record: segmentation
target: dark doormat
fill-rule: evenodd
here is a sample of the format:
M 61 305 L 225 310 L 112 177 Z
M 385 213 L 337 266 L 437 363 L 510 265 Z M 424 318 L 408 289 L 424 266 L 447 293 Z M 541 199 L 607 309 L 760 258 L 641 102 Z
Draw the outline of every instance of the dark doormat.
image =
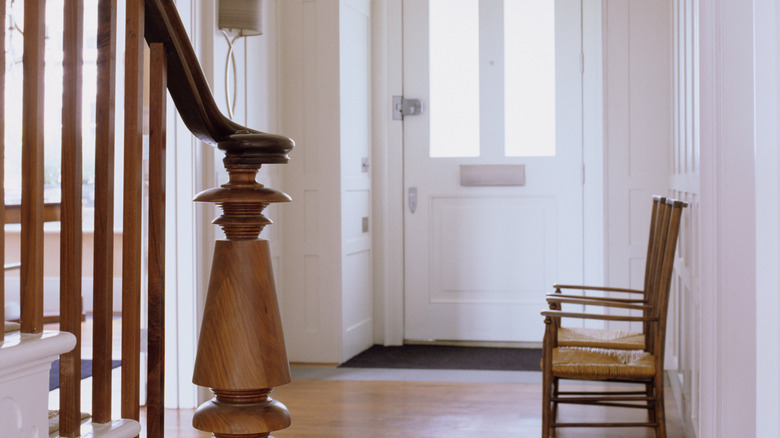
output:
M 59 359 L 53 362 L 50 371 L 50 376 L 49 391 L 59 388 Z M 92 365 L 93 361 L 89 359 L 83 359 L 81 362 L 81 380 L 92 376 Z M 121 361 L 117 360 L 112 360 L 111 365 L 112 368 L 116 368 L 121 365 Z
M 369 368 L 437 369 L 486 370 L 529 371 L 540 371 L 541 349 L 470 347 L 431 345 L 415 345 L 393 346 L 388 347 L 375 345 L 342 364 L 338 367 Z

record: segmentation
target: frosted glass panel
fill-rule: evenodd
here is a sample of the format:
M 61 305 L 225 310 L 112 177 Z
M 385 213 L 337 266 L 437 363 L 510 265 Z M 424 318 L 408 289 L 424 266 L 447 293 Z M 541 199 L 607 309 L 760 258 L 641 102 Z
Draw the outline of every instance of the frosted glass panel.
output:
M 555 156 L 555 31 L 554 0 L 504 0 L 505 73 L 505 156 Z
M 479 0 L 429 0 L 429 49 L 430 91 L 429 107 L 430 111 L 430 157 L 470 157 L 479 156 Z

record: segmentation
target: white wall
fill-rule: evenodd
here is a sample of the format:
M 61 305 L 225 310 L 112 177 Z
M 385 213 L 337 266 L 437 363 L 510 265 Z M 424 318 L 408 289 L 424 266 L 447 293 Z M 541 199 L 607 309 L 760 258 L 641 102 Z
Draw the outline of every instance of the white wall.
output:
M 777 436 L 780 432 L 780 380 L 777 373 L 780 361 L 776 346 L 780 335 L 778 290 L 780 286 L 777 267 L 780 262 L 778 199 L 780 195 L 778 140 L 779 103 L 777 31 L 780 17 L 776 1 L 759 1 L 749 5 L 735 1 L 698 2 L 690 0 L 675 0 L 675 159 L 671 186 L 675 194 L 691 201 L 689 220 L 683 224 L 680 258 L 675 268 L 677 336 L 670 340 L 670 348 L 678 350 L 672 381 L 680 384 L 682 408 L 690 436 L 711 437 L 751 436 Z

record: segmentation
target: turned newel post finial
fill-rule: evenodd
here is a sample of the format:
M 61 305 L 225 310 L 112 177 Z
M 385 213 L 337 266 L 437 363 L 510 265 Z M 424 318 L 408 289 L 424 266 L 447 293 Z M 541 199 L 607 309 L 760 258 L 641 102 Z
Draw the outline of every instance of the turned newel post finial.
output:
M 212 222 L 222 227 L 227 238 L 216 242 L 192 383 L 210 388 L 216 397 L 199 407 L 193 418 L 194 428 L 213 433 L 215 437 L 269 437 L 271 432 L 288 427 L 291 421 L 287 407 L 268 396 L 273 388 L 291 381 L 273 275 L 268 241 L 259 239 L 260 231 L 272 222 L 261 213 L 270 203 L 291 201 L 287 195 L 257 183 L 256 176 L 263 160 L 251 159 L 242 160 L 229 152 L 224 161 L 230 180 L 221 186 L 201 192 L 194 200 L 201 202 L 214 202 L 222 208 L 222 215 Z

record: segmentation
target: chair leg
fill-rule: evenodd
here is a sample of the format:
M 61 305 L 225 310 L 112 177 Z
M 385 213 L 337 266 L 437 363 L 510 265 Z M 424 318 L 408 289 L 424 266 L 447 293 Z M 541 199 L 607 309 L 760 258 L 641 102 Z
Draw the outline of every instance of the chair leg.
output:
M 559 378 L 555 377 L 552 380 L 552 396 L 557 399 L 559 396 Z M 557 422 L 558 414 L 558 402 L 552 402 L 551 413 L 551 420 L 553 423 Z
M 552 391 L 553 390 L 552 385 L 553 385 L 550 373 L 546 372 L 543 372 L 543 383 L 542 406 L 542 438 L 551 438 L 552 423 L 554 420 L 553 416 Z
M 664 398 L 664 381 L 663 372 L 662 374 L 654 379 L 653 391 L 654 393 L 654 400 L 655 410 L 654 408 L 656 427 L 656 438 L 667 438 L 666 430 Z
M 553 387 L 552 366 L 551 327 L 552 322 L 549 317 L 545 319 L 545 334 L 543 342 L 543 356 L 542 361 L 543 383 L 542 406 L 542 438 L 551 438 L 551 431 L 554 420 L 552 417 L 552 397 Z
M 655 407 L 655 393 L 653 389 L 653 383 L 645 383 L 646 390 L 645 388 L 645 394 L 649 399 L 647 403 L 648 415 L 648 421 L 655 423 L 657 418 Z

